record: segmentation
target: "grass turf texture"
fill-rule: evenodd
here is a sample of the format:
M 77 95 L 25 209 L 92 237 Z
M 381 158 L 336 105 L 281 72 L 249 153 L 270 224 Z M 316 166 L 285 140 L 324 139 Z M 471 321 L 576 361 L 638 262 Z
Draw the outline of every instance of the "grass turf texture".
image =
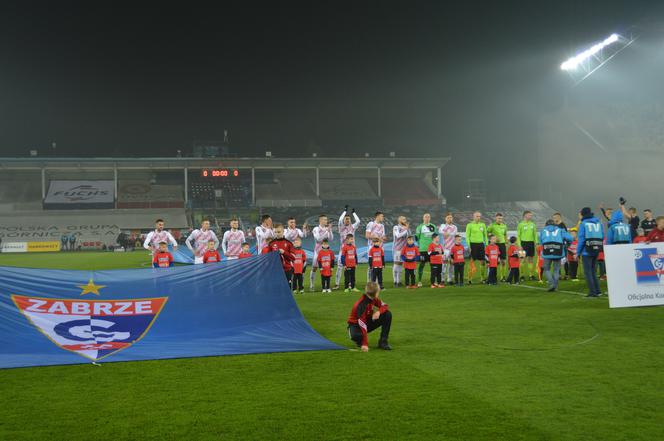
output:
M 174 439 L 343 439 L 384 440 L 425 439 L 649 440 L 664 439 L 664 344 L 664 308 L 609 309 L 606 298 L 586 300 L 580 294 L 543 292 L 539 283 L 527 284 L 536 288 L 476 285 L 457 288 L 408 290 L 391 288 L 391 272 L 385 274 L 388 289 L 382 296 L 394 313 L 391 353 L 373 349 L 378 335 L 370 334 L 371 351 L 366 354 L 354 351 L 309 352 L 171 360 L 17 369 L 0 371 L 0 440 Z M 0 255 L 0 265 L 94 270 L 141 267 L 148 258 L 142 253 L 68 253 L 33 255 Z M 296 299 L 308 321 L 326 338 L 351 348 L 344 322 L 357 294 L 297 294 Z M 561 282 L 561 290 L 584 293 L 585 283 Z M 367 271 L 361 267 L 357 272 L 360 286 Z

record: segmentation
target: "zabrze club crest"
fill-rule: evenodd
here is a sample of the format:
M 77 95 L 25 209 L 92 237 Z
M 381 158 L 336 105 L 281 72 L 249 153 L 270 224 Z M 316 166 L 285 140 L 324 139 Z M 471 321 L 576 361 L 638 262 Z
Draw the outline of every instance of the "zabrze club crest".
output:
M 657 248 L 643 248 L 634 250 L 635 256 L 636 278 L 637 284 L 664 284 L 664 254 L 658 254 Z
M 167 301 L 167 297 L 119 300 L 99 300 L 55 299 L 16 295 L 12 295 L 12 299 L 22 314 L 47 337 L 58 346 L 94 361 L 99 360 L 127 348 L 141 339 L 147 332 Z

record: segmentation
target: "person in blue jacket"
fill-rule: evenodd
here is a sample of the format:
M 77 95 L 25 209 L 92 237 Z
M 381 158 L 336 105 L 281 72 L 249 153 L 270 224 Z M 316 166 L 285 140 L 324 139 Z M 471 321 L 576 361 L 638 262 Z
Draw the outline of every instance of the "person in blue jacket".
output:
M 566 255 L 565 247 L 565 243 L 571 243 L 574 239 L 568 232 L 559 226 L 551 219 L 547 220 L 544 228 L 539 232 L 539 242 L 542 246 L 542 257 L 544 260 L 543 273 L 549 284 L 548 292 L 552 292 L 557 289 L 560 276 L 561 260 Z
M 607 244 L 624 244 L 631 243 L 632 239 L 631 230 L 630 225 L 624 222 L 624 214 L 620 211 L 615 211 L 611 216 L 608 224 L 607 233 Z
M 581 222 L 579 226 L 578 236 L 577 255 L 582 258 L 582 263 L 588 289 L 588 298 L 600 297 L 601 293 L 599 281 L 597 274 L 597 259 L 599 254 L 603 249 L 604 231 L 603 226 L 599 220 L 594 215 L 589 207 L 584 207 L 581 211 Z

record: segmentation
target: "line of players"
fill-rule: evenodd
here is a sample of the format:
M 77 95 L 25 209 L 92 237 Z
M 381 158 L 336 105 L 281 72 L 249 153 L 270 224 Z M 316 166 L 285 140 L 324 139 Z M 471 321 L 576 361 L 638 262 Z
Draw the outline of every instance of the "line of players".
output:
M 463 286 L 465 260 L 464 255 L 465 251 L 451 213 L 446 216 L 445 223 L 438 228 L 430 222 L 430 215 L 426 213 L 414 236 L 410 234 L 409 224 L 405 216 L 399 216 L 393 230 L 393 286 L 403 286 L 402 276 L 405 271 L 405 286 L 409 288 L 421 287 L 422 276 L 426 263 L 430 264 L 431 274 L 430 279 L 432 288 L 444 287 L 445 282 Z M 319 215 L 318 224 L 311 232 L 315 241 L 314 255 L 309 280 L 309 289 L 313 291 L 316 271 L 320 271 L 323 292 L 331 292 L 330 280 L 336 263 L 335 289 L 339 289 L 342 270 L 344 275 L 344 290 L 357 291 L 355 284 L 355 270 L 357 263 L 357 250 L 355 246 L 355 234 L 361 222 L 354 209 L 349 212 L 347 205 L 338 220 L 338 232 L 343 239 L 341 249 L 336 257 L 330 246 L 334 233 L 326 215 Z M 256 229 L 257 253 L 280 252 L 285 273 L 295 292 L 304 292 L 304 276 L 307 265 L 307 254 L 301 247 L 301 240 L 309 234 L 306 223 L 301 230 L 293 217 L 288 219 L 287 226 L 272 223 L 270 215 L 264 215 Z M 223 234 L 221 244 L 207 219 L 187 237 L 186 246 L 193 252 L 195 264 L 221 261 L 221 256 L 217 251 L 219 244 L 226 259 L 233 259 L 250 257 L 249 246 L 236 218 L 230 221 L 231 228 Z M 365 237 L 368 241 L 368 259 L 367 280 L 376 281 L 383 290 L 383 271 L 385 264 L 383 244 L 386 240 L 383 212 L 376 212 L 373 220 L 366 225 Z M 518 268 L 521 256 L 511 246 L 508 254 L 492 237 L 482 253 L 487 262 L 487 283 L 496 283 L 498 263 L 510 257 L 509 265 L 512 273 L 506 281 L 518 282 Z M 153 266 L 172 266 L 173 259 L 167 249 L 169 242 L 177 251 L 177 243 L 171 234 L 165 230 L 163 219 L 157 219 L 155 229 L 146 236 L 144 247 L 153 252 Z M 471 255 L 471 266 L 473 262 L 477 255 Z M 418 269 L 417 284 L 415 273 Z M 444 243 L 439 243 L 442 235 Z

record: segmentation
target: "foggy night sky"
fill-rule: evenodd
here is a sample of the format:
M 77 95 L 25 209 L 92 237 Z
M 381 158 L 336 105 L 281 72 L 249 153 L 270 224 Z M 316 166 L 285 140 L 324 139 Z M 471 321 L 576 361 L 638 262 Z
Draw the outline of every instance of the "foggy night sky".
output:
M 277 156 L 300 156 L 316 150 L 320 156 L 361 155 L 366 151 L 377 157 L 396 150 L 397 155 L 452 156 L 458 168 L 470 161 L 479 167 L 505 166 L 514 155 L 527 164 L 537 144 L 537 121 L 540 114 L 560 106 L 567 79 L 557 66 L 575 50 L 630 25 L 652 13 L 654 2 L 498 2 L 451 6 L 440 2 L 360 2 L 259 4 L 246 2 L 212 8 L 182 3 L 178 7 L 71 4 L 0 6 L 0 156 L 26 155 L 30 147 L 45 151 L 56 140 L 58 155 L 120 155 L 173 156 L 178 148 L 188 150 L 195 139 L 222 140 L 224 128 L 229 130 L 233 152 L 241 156 L 261 155 L 268 148 Z

